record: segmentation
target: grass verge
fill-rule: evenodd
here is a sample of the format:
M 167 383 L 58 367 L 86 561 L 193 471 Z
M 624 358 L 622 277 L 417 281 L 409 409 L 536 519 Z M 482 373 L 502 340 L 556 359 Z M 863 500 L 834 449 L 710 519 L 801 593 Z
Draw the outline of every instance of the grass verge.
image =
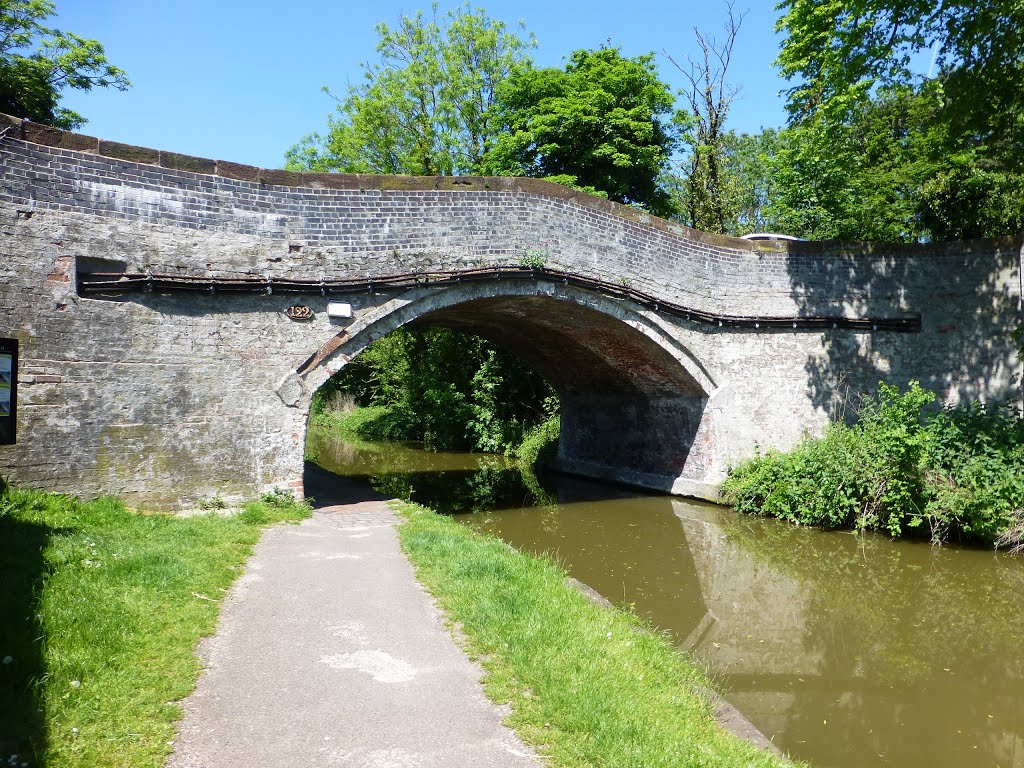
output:
M 468 650 L 479 658 L 486 669 L 485 690 L 494 701 L 513 705 L 508 722 L 525 740 L 539 748 L 555 766 L 665 767 L 712 766 L 718 768 L 789 765 L 784 761 L 761 752 L 719 729 L 708 703 L 692 691 L 708 684 L 704 676 L 663 636 L 651 631 L 640 619 L 625 612 L 598 607 L 564 583 L 566 574 L 552 561 L 520 553 L 496 538 L 482 536 L 420 506 L 403 504 L 404 521 L 399 530 L 402 545 L 416 569 L 417 576 L 467 637 Z
M 182 710 L 177 702 L 191 692 L 201 668 L 194 652 L 197 641 L 214 630 L 221 601 L 266 525 L 308 517 L 309 507 L 272 493 L 233 516 L 207 515 L 189 518 L 134 513 L 112 498 L 86 502 L 60 495 L 4 488 L 0 492 L 0 610 L 0 658 L 0 762 L 11 765 L 160 767 L 164 762 Z

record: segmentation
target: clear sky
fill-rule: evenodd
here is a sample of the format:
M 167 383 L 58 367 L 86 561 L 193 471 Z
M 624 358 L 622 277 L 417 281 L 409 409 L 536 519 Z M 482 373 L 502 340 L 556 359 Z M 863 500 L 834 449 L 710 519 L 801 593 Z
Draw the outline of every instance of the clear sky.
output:
M 323 129 L 335 102 L 320 90 L 325 84 L 338 93 L 361 77 L 360 62 L 376 61 L 374 26 L 381 21 L 393 24 L 401 14 L 429 8 L 429 0 L 289 0 L 57 0 L 57 27 L 102 42 L 112 63 L 126 70 L 134 85 L 128 92 L 98 89 L 87 93 L 70 92 L 63 103 L 89 119 L 80 132 L 122 142 L 272 168 L 282 167 L 285 150 L 310 131 Z M 665 50 L 681 63 L 696 52 L 693 28 L 720 34 L 726 6 L 719 1 L 657 0 L 568 2 L 561 0 L 482 0 L 471 4 L 513 25 L 522 20 L 539 42 L 533 58 L 540 66 L 559 66 L 571 50 L 596 47 L 610 40 L 628 56 L 657 51 L 660 75 L 676 89 L 682 86 L 682 77 L 660 53 Z M 736 0 L 737 12 L 749 9 L 737 40 L 729 80 L 742 86 L 727 126 L 741 132 L 783 125 L 785 118 L 780 92 L 785 86 L 773 65 L 779 41 L 772 29 L 777 16 L 773 0 Z M 460 5 L 452 0 L 441 0 L 440 11 Z

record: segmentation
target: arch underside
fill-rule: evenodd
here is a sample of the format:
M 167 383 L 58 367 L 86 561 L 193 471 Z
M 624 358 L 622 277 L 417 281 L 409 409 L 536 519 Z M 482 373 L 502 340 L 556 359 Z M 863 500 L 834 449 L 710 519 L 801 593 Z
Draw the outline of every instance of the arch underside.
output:
M 453 304 L 418 315 L 409 325 L 445 327 L 485 337 L 520 357 L 550 382 L 561 400 L 562 420 L 558 464 L 565 470 L 620 479 L 652 478 L 659 487 L 670 487 L 689 461 L 707 399 L 706 391 L 666 347 L 621 318 L 576 302 L 544 295 L 503 295 Z

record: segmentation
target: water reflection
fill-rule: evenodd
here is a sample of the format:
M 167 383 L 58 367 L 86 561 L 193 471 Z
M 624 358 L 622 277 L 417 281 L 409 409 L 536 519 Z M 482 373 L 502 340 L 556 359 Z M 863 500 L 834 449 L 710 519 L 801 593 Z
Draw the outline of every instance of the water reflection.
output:
M 1024 766 L 1024 573 L 1021 562 L 987 551 L 930 547 L 924 544 L 799 529 L 772 521 L 751 519 L 724 512 L 695 515 L 684 509 L 679 515 L 692 550 L 696 541 L 709 554 L 701 582 L 720 594 L 709 602 L 717 621 L 708 638 L 693 648 L 711 659 L 739 709 L 765 713 L 758 725 L 781 734 L 794 751 L 816 758 L 821 765 Z M 773 585 L 769 592 L 741 599 L 743 581 Z M 716 613 L 718 607 L 738 606 L 743 615 Z M 774 598 L 776 583 L 786 590 Z M 761 653 L 762 640 L 772 651 Z
M 619 604 L 631 604 L 708 666 L 730 700 L 783 749 L 818 766 L 996 766 L 1024 768 L 1024 562 L 982 551 L 944 548 L 797 528 L 671 497 L 640 495 L 563 477 L 534 489 L 523 484 L 504 458 L 461 454 L 429 454 L 406 447 L 351 446 L 338 451 L 311 438 L 311 448 L 320 449 L 319 463 L 337 473 L 366 476 L 377 489 L 453 513 L 466 525 L 496 534 L 525 551 L 553 553 L 571 574 Z
M 554 504 L 555 500 L 533 475 L 524 477 L 513 461 L 500 455 L 457 452 L 428 452 L 413 444 L 371 442 L 310 429 L 307 437 L 306 456 L 332 473 L 348 477 L 365 478 L 379 493 L 423 504 L 445 514 L 476 512 L 508 507 L 522 508 Z

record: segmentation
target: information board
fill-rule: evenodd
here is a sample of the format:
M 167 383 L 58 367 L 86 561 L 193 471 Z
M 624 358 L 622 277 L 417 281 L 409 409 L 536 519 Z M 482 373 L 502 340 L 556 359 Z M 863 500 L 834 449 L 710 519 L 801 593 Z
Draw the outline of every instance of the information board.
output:
M 18 352 L 18 341 L 14 339 L 0 339 L 0 445 L 13 445 L 16 441 L 17 374 Z

